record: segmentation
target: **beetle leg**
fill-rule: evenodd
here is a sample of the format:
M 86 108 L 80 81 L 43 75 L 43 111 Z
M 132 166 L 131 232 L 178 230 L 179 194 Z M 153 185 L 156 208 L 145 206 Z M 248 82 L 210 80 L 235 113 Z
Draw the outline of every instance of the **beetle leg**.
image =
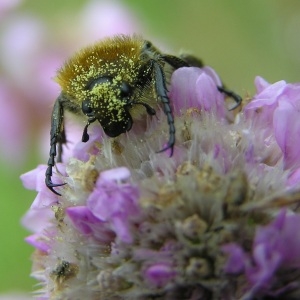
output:
M 171 153 L 170 154 L 171 157 L 173 154 L 173 150 L 175 142 L 175 133 L 176 131 L 174 123 L 174 118 L 172 114 L 172 108 L 171 110 L 170 100 L 167 94 L 167 90 L 165 81 L 165 77 L 163 69 L 161 65 L 154 60 L 152 60 L 152 64 L 155 78 L 155 84 L 156 92 L 162 103 L 164 112 L 167 117 L 167 121 L 169 126 L 169 139 L 166 147 L 159 151 L 160 152 L 166 151 L 166 150 L 170 149 Z
M 160 56 L 160 60 L 167 63 L 173 67 L 174 69 L 178 69 L 182 67 L 189 67 L 191 66 L 188 61 L 186 61 L 183 59 L 179 57 L 167 54 L 163 54 Z
M 175 56 L 169 55 L 162 55 L 162 59 L 169 64 L 174 68 L 177 69 L 183 67 L 196 67 L 200 68 L 204 67 L 204 65 L 201 60 L 197 58 L 192 55 L 186 54 L 182 54 L 179 58 Z M 228 110 L 233 110 L 238 107 L 241 103 L 242 99 L 239 95 L 232 91 L 226 88 L 222 82 L 222 86 L 217 86 L 218 91 L 233 99 L 236 103 L 233 107 Z
M 64 185 L 65 183 L 56 184 L 52 182 L 52 170 L 55 164 L 55 158 L 57 154 L 56 147 L 58 143 L 58 157 L 61 161 L 62 144 L 65 140 L 65 135 L 63 123 L 64 111 L 61 101 L 61 94 L 57 99 L 55 103 L 53 108 L 51 121 L 50 142 L 50 149 L 48 163 L 48 167 L 45 174 L 45 184 L 54 194 L 61 195 L 53 188 Z
M 217 88 L 220 92 L 225 94 L 227 96 L 233 99 L 236 103 L 233 107 L 228 110 L 233 110 L 237 108 L 241 103 L 242 101 L 242 97 L 237 94 L 234 92 L 225 88 L 224 85 L 222 86 L 217 86 Z

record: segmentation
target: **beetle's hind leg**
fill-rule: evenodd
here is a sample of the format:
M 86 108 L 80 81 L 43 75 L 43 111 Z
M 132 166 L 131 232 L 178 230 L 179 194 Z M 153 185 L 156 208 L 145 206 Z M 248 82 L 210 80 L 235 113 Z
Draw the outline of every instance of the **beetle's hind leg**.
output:
M 186 66 L 202 68 L 205 66 L 202 61 L 198 58 L 192 55 L 188 54 L 181 54 L 179 58 L 167 55 L 164 56 L 165 61 L 166 61 L 172 66 L 176 69 L 181 67 L 184 66 L 184 62 L 188 65 Z M 236 103 L 233 107 L 228 110 L 233 110 L 237 108 L 241 103 L 243 98 L 231 90 L 227 89 L 224 85 L 223 82 L 221 86 L 217 86 L 218 91 L 233 99 Z
M 198 58 L 194 56 L 189 54 L 184 53 L 180 55 L 180 58 L 187 63 L 190 67 L 194 67 L 203 68 L 204 66 L 204 64 L 201 59 Z
M 236 103 L 234 106 L 229 109 L 230 111 L 235 109 L 240 105 L 242 101 L 242 97 L 237 94 L 231 90 L 227 89 L 224 85 L 221 86 L 217 86 L 217 87 L 220 92 L 233 99 Z

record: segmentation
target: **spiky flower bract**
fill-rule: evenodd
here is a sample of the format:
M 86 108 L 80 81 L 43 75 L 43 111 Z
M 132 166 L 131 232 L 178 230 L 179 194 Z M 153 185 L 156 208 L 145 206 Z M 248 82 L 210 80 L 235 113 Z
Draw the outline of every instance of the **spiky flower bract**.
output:
M 238 112 L 229 112 L 223 95 L 215 88 L 221 81 L 213 70 L 207 67 L 202 69 L 192 68 L 182 68 L 174 72 L 171 81 L 169 94 L 173 107 L 177 138 L 173 156 L 169 157 L 168 153 L 157 153 L 167 141 L 168 127 L 162 111 L 158 111 L 156 117 L 134 123 L 133 130 L 114 139 L 106 137 L 100 127 L 94 126 L 89 142 L 77 144 L 73 150 L 73 157 L 65 164 L 58 164 L 54 182 L 67 182 L 60 190 L 61 198 L 50 192 L 44 184 L 45 165 L 21 176 L 26 188 L 38 190 L 38 194 L 22 223 L 34 233 L 26 240 L 36 248 L 33 257 L 33 275 L 39 282 L 41 288 L 36 291 L 38 299 L 171 299 L 223 299 L 298 299 L 300 295 L 300 243 L 298 203 L 300 198 L 298 187 L 300 179 L 300 158 L 298 154 L 300 129 L 300 85 L 282 82 L 270 84 L 260 77 L 256 78 L 257 94 Z

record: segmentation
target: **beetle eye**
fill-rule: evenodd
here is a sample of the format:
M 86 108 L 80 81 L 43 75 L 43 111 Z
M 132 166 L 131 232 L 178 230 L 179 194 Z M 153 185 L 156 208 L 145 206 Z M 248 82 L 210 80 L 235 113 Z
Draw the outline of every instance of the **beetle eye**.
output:
M 90 101 L 88 100 L 84 100 L 82 103 L 82 111 L 85 115 L 89 115 L 93 113 L 93 109 L 90 105 Z
M 130 87 L 126 82 L 122 82 L 120 88 L 120 94 L 121 98 L 128 98 L 130 95 L 132 91 L 131 85 Z

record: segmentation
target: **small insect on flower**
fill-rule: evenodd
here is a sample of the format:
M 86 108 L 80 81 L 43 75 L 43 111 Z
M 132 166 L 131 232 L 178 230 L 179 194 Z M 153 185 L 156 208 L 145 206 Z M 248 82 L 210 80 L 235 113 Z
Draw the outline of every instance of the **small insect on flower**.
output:
M 53 188 L 64 184 L 56 184 L 52 182 L 52 169 L 55 164 L 55 159 L 57 154 L 57 161 L 61 161 L 62 144 L 66 142 L 63 120 L 65 110 L 86 118 L 87 122 L 83 130 L 82 141 L 86 143 L 89 139 L 88 126 L 98 119 L 105 133 L 110 137 L 116 137 L 132 128 L 133 122 L 142 118 L 147 114 L 152 116 L 156 114 L 156 106 L 161 105 L 166 116 L 169 128 L 169 139 L 167 145 L 160 152 L 170 149 L 171 156 L 175 142 L 175 132 L 174 119 L 166 85 L 175 70 L 182 67 L 203 67 L 202 61 L 192 56 L 184 55 L 178 57 L 162 53 L 148 41 L 136 36 L 117 35 L 111 38 L 107 38 L 81 50 L 70 59 L 58 72 L 56 79 L 62 90 L 55 103 L 52 114 L 50 137 L 50 151 L 45 181 L 48 188 L 56 194 L 61 195 Z M 215 86 L 219 91 L 232 98 L 236 103 L 236 108 L 241 102 L 242 98 L 223 86 Z

